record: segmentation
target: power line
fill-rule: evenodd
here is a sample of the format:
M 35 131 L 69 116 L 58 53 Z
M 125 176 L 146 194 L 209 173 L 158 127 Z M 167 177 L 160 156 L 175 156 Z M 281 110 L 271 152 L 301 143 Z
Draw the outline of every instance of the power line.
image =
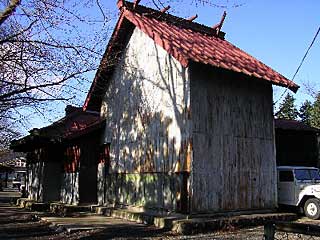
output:
M 320 31 L 320 27 L 319 27 L 310 45 L 302 59 L 299 66 L 298 67 L 294 75 L 293 74 L 292 82 L 300 69 L 309 51 L 313 45 Z
M 293 83 L 294 79 L 299 71 L 308 54 L 316 39 L 320 31 L 320 27 L 319 27 L 312 41 L 303 57 L 300 63 L 291 80 Z M 286 92 L 287 92 L 289 86 L 289 84 L 276 102 L 275 100 L 275 103 L 273 104 L 275 104 L 280 101 Z

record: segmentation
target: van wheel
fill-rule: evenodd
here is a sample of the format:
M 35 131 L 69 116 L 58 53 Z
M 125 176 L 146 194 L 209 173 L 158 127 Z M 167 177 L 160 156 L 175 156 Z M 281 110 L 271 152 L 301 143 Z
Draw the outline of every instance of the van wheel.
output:
M 320 201 L 316 198 L 311 198 L 306 201 L 304 205 L 304 212 L 307 217 L 311 219 L 319 219 L 320 215 Z

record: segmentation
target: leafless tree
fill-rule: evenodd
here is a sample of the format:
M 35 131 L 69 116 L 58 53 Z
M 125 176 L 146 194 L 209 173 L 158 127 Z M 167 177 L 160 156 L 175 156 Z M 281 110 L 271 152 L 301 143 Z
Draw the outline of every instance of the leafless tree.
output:
M 179 9 L 187 9 L 189 10 L 194 8 L 195 7 L 202 6 L 218 8 L 223 9 L 228 9 L 240 7 L 245 4 L 245 0 L 192 0 L 179 0 L 175 1 L 165 0 L 150 0 L 146 2 L 151 6 L 159 9 L 163 8 L 168 5 L 169 5 L 173 6 L 176 10 Z M 144 2 L 143 0 L 142 3 Z
M 96 70 L 107 42 L 112 24 L 110 25 L 111 18 L 117 16 L 116 0 L 112 3 L 108 1 L 99 3 L 99 0 L 0 0 L 0 119 L 3 123 L 0 132 L 5 132 L 6 137 L 14 135 L 16 131 L 11 129 L 17 121 L 20 125 L 22 120 L 26 118 L 26 114 L 30 115 L 26 108 L 31 109 L 44 116 L 49 117 L 50 110 L 55 109 L 56 101 L 66 101 L 74 103 L 82 103 L 93 75 L 88 78 L 86 74 Z M 141 4 L 160 9 L 171 4 L 175 10 L 184 5 L 194 7 L 200 4 L 213 7 L 226 8 L 236 7 L 243 4 L 243 0 L 180 0 L 176 1 L 160 0 L 145 0 Z M 114 4 L 114 10 L 107 9 Z M 88 11 L 95 11 L 94 17 Z M 175 13 L 180 11 L 172 11 Z
M 15 112 L 22 108 L 40 106 L 48 102 L 60 100 L 77 100 L 77 96 L 83 98 L 81 91 L 87 80 L 85 74 L 96 69 L 105 46 L 108 33 L 108 21 L 110 20 L 104 12 L 98 0 L 77 1 L 73 0 L 0 0 L 0 120 L 8 123 Z M 99 9 L 94 17 L 88 16 L 87 11 Z M 2 127 L 1 132 L 6 131 Z

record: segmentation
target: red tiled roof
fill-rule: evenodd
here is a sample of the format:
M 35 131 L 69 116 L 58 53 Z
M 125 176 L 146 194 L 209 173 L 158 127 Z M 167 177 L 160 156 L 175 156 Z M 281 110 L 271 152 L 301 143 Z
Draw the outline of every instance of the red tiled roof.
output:
M 76 138 L 95 130 L 97 125 L 101 125 L 102 120 L 98 113 L 84 112 L 81 108 L 75 110 L 71 113 L 62 118 L 48 126 L 38 129 L 34 129 L 30 131 L 30 134 L 24 137 L 17 140 L 12 140 L 10 148 L 16 151 L 28 152 L 31 149 L 35 148 L 39 145 L 41 146 L 47 144 L 47 142 L 59 142 Z
M 244 74 L 251 77 L 269 82 L 276 85 L 287 87 L 295 92 L 298 90 L 299 86 L 261 62 L 217 35 L 215 29 L 210 28 L 193 22 L 141 6 L 133 7 L 132 3 L 126 2 L 121 8 L 121 15 L 114 33 L 111 41 L 119 40 L 117 31 L 122 28 L 123 23 L 125 19 L 141 30 L 180 62 L 183 66 L 187 67 L 190 61 L 198 62 L 220 68 Z M 94 86 L 99 79 L 95 79 L 87 98 L 85 109 L 94 90 Z M 107 48 L 112 52 L 112 44 Z M 107 51 L 106 54 L 111 53 Z
M 86 112 L 81 109 L 81 108 L 74 111 L 62 118 L 48 126 L 35 130 L 40 136 L 49 137 L 54 139 L 55 138 L 67 138 L 73 135 L 86 129 L 92 125 L 94 125 L 99 122 L 100 122 L 100 115 L 97 113 Z

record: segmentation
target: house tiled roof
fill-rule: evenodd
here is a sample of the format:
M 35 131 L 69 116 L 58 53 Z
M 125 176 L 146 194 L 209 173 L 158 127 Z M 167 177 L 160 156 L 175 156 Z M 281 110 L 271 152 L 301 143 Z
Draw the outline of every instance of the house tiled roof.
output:
M 48 126 L 38 129 L 34 129 L 30 131 L 30 134 L 24 137 L 17 140 L 12 140 L 10 148 L 16 151 L 24 151 L 29 150 L 33 148 L 51 143 L 60 142 L 78 137 L 87 133 L 94 129 L 93 127 L 100 124 L 102 120 L 101 119 L 99 114 L 97 113 L 86 112 L 81 109 L 83 108 L 78 108 L 69 113 L 64 117 L 55 122 Z
M 244 74 L 253 78 L 253 79 L 266 81 L 276 85 L 287 87 L 295 92 L 298 90 L 299 86 L 242 50 L 236 47 L 218 35 L 216 29 L 201 25 L 188 20 L 177 17 L 139 5 L 134 8 L 132 3 L 119 1 L 123 4 L 118 4 L 121 11 L 121 15 L 104 57 L 105 60 L 108 59 L 108 55 L 112 55 L 113 48 L 118 41 L 122 42 L 122 48 L 125 45 L 122 38 L 129 38 L 120 32 L 127 28 L 126 35 L 131 34 L 132 30 L 132 26 L 138 28 L 151 38 L 160 46 L 179 61 L 183 66 L 187 67 L 191 61 L 198 62 L 227 70 Z M 88 95 L 84 108 L 90 105 L 92 95 L 97 94 L 97 86 L 101 77 L 98 73 Z M 105 70 L 99 69 L 103 72 Z
M 302 131 L 316 132 L 320 133 L 320 129 L 312 127 L 301 122 L 295 120 L 281 119 L 275 119 L 275 129 L 289 130 Z
M 85 112 L 81 108 L 73 111 L 57 121 L 48 126 L 39 129 L 35 129 L 30 132 L 37 135 L 45 137 L 49 137 L 53 139 L 60 139 L 67 138 L 72 135 L 79 132 L 84 130 L 90 126 L 95 124 L 100 121 L 100 115 L 97 113 Z

